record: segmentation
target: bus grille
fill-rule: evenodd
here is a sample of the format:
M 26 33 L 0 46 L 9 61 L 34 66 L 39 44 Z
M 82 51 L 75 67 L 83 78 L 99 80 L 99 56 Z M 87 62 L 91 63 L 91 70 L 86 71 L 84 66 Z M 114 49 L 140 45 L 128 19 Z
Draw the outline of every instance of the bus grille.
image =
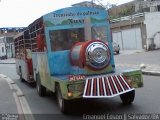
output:
M 85 85 L 85 87 L 83 95 L 84 98 L 99 98 L 104 97 L 108 98 L 117 96 L 124 93 L 134 90 L 135 89 L 131 87 L 127 82 L 125 76 L 121 75 L 115 75 L 113 76 L 107 76 L 99 77 L 87 78 Z

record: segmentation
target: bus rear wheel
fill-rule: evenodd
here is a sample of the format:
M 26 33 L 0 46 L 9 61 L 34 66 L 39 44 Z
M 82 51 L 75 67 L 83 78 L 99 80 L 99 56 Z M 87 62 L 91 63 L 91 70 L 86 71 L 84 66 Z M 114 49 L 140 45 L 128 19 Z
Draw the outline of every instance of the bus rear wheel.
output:
M 131 91 L 121 95 L 120 96 L 121 99 L 123 104 L 128 105 L 126 104 L 130 104 L 134 101 L 135 95 L 135 90 Z
M 36 74 L 36 88 L 38 93 L 40 97 L 44 97 L 46 94 L 46 88 L 45 87 L 41 85 L 40 77 L 39 74 Z
M 59 86 L 57 86 L 56 91 L 57 98 L 58 104 L 59 107 L 61 112 L 63 113 L 67 113 L 68 112 L 67 107 L 67 105 L 68 101 L 64 99 L 63 99 L 61 91 Z

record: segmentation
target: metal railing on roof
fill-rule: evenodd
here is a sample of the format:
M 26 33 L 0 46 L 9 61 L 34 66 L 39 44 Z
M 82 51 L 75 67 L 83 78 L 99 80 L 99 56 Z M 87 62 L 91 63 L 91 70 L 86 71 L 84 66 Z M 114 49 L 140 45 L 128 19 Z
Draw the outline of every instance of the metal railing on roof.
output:
M 134 14 L 129 16 L 120 17 L 115 19 L 111 19 L 110 22 L 113 23 L 119 22 L 122 21 L 126 21 L 136 18 L 145 16 L 144 15 L 144 13 L 136 13 L 138 14 Z

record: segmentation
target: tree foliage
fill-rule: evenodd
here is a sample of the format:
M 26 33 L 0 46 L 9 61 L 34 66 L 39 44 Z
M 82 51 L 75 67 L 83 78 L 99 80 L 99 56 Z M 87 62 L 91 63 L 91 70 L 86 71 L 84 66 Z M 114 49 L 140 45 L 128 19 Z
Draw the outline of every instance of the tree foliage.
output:
M 103 8 L 107 10 L 113 7 L 116 7 L 118 5 L 116 4 L 112 4 L 109 2 L 105 0 L 92 0 L 92 2 L 99 5 Z

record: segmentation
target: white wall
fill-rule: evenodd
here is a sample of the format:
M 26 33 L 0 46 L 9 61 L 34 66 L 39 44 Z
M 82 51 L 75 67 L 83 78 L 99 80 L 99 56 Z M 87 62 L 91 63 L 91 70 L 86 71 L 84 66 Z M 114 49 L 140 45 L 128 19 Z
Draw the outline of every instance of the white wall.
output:
M 113 41 L 115 41 L 120 45 L 120 49 L 123 50 L 141 50 L 142 48 L 142 43 L 141 32 L 140 28 L 131 28 L 129 29 L 123 30 L 115 32 L 112 33 L 113 37 Z
M 151 38 L 155 39 L 154 40 L 155 45 L 156 43 L 156 48 L 160 48 L 160 43 L 159 45 L 160 41 L 160 38 L 158 32 L 160 32 L 160 12 L 152 12 L 148 13 L 145 13 L 145 19 L 144 24 L 146 24 L 147 39 L 147 49 L 151 43 L 150 37 Z
M 113 40 L 114 41 L 119 44 L 121 50 L 123 50 L 122 37 L 122 32 L 120 31 L 116 32 L 112 32 Z
M 156 48 L 160 48 L 160 33 L 157 33 L 155 37 L 154 41 L 156 44 Z
M 0 43 L 0 57 L 7 55 L 6 54 L 6 52 L 5 43 Z

